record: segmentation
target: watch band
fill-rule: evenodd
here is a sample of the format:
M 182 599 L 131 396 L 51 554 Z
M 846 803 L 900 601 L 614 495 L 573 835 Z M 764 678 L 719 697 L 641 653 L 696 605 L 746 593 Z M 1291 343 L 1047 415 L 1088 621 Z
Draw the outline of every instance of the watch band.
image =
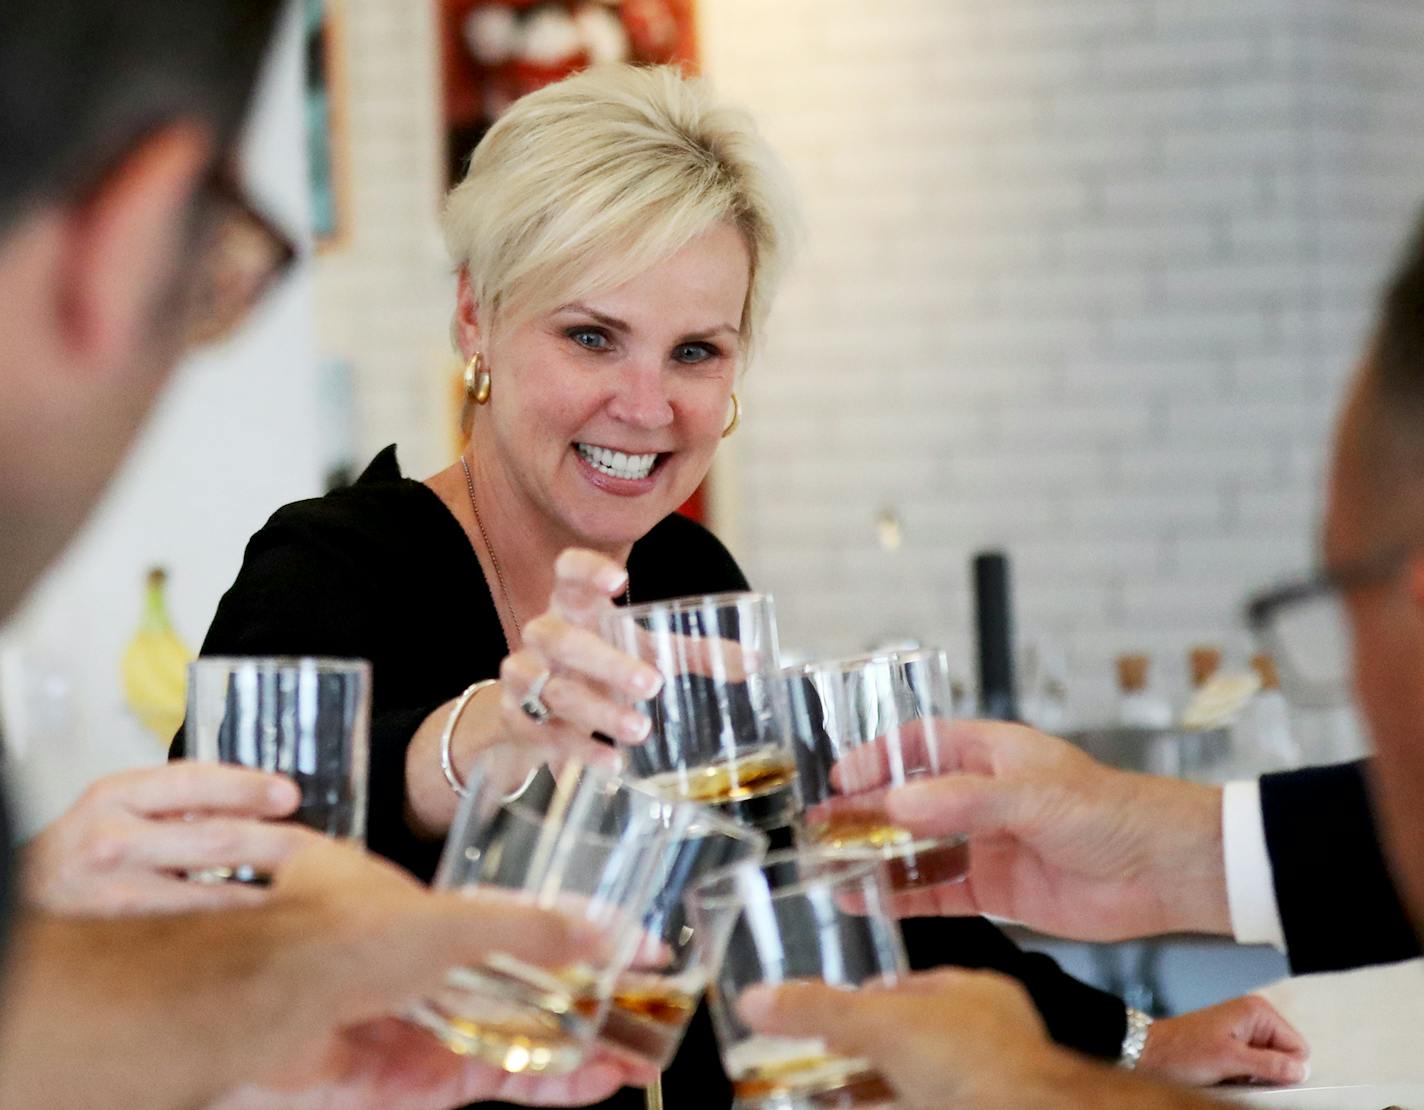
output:
M 1117 1066 L 1129 1070 L 1136 1068 L 1142 1056 L 1153 1020 L 1152 1016 L 1129 1005 L 1126 1009 L 1126 1029 Z

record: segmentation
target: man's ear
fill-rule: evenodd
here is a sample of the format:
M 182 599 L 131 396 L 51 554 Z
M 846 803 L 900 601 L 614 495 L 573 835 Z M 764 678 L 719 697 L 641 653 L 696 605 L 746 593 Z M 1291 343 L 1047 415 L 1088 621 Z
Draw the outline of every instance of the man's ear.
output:
M 191 205 L 209 159 L 212 144 L 205 130 L 191 124 L 174 124 L 152 134 L 130 152 L 69 215 L 60 286 L 59 318 L 74 366 L 100 370 L 126 363 L 151 335 L 160 300 L 168 293 L 189 236 Z
M 475 301 L 467 270 L 462 268 L 458 277 L 457 300 L 455 323 L 455 337 L 463 356 L 467 360 L 477 352 L 483 350 L 484 336 L 480 326 L 479 308 Z

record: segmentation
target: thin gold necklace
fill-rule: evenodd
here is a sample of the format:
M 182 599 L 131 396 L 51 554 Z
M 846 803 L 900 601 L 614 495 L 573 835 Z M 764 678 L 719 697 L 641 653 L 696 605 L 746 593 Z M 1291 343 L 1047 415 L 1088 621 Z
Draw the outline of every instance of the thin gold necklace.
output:
M 495 573 L 496 581 L 510 617 L 515 629 L 517 639 L 522 643 L 522 628 L 504 577 L 499 560 L 482 521 L 478 508 L 472 475 L 466 458 L 462 454 L 460 460 L 473 513 L 481 539 L 488 554 Z M 624 603 L 631 606 L 631 581 L 629 580 L 624 592 Z M 518 644 L 510 647 L 517 648 Z

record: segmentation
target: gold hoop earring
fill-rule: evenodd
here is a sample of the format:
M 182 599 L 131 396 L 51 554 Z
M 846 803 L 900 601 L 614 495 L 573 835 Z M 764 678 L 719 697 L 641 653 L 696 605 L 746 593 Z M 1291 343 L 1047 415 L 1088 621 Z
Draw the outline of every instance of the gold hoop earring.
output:
M 491 377 L 484 363 L 481 353 L 477 351 L 466 364 L 463 376 L 464 386 L 467 397 L 480 405 L 487 404 L 491 390 Z
M 733 391 L 730 398 L 732 406 L 732 412 L 731 417 L 728 423 L 724 428 L 721 435 L 724 439 L 732 435 L 740 424 L 741 415 L 739 400 L 737 394 Z

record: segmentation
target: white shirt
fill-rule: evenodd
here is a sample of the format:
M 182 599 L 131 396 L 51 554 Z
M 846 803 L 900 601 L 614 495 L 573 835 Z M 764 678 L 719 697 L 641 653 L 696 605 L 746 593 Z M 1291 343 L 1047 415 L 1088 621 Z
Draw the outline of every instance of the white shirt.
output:
M 1234 937 L 1240 944 L 1270 944 L 1285 953 L 1286 945 L 1274 888 L 1273 872 L 1267 848 L 1258 780 L 1228 782 L 1224 787 L 1222 801 L 1222 839 L 1229 910 Z

